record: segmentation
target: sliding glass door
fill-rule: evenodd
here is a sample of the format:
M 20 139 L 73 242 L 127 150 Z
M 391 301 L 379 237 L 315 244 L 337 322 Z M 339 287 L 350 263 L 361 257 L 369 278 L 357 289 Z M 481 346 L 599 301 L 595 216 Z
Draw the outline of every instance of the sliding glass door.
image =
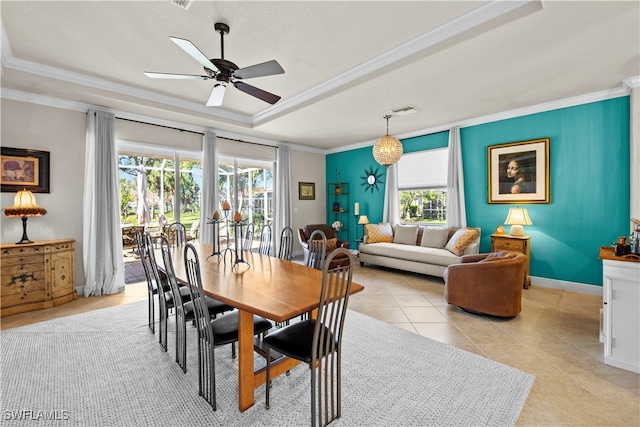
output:
M 247 222 L 254 224 L 256 236 L 258 238 L 263 225 L 272 225 L 273 215 L 273 176 L 274 164 L 270 161 L 250 159 L 220 155 L 218 159 L 219 165 L 219 207 L 226 199 L 231 205 L 232 210 L 231 215 L 237 210 Z
M 162 223 L 182 222 L 188 230 L 192 230 L 195 238 L 199 226 L 202 180 L 202 166 L 200 153 L 181 152 L 176 150 L 165 150 L 161 153 L 154 153 L 153 147 L 146 148 L 137 146 L 134 151 L 121 149 L 119 153 L 119 171 L 121 223 L 125 225 L 142 225 L 146 228 L 161 228 Z

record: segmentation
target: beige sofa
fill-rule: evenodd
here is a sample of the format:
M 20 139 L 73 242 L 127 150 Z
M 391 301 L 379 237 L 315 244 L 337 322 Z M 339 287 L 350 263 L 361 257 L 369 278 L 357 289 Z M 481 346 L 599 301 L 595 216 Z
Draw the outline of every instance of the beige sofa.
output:
M 480 239 L 481 235 L 480 228 L 453 228 L 416 226 L 415 234 L 413 228 L 405 225 L 399 225 L 394 227 L 388 226 L 386 230 L 391 230 L 392 236 L 385 239 L 372 233 L 372 228 L 385 228 L 384 224 L 377 224 L 370 228 L 371 223 L 365 227 L 365 236 L 362 243 L 359 247 L 359 259 L 361 267 L 370 264 L 435 276 L 443 277 L 446 269 L 449 265 L 460 263 L 462 255 L 477 254 L 479 251 Z

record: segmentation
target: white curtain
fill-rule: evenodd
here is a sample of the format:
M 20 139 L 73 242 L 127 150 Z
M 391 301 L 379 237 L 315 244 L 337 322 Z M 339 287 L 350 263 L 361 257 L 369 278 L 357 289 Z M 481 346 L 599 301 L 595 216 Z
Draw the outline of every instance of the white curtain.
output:
M 208 130 L 203 137 L 203 162 L 202 166 L 203 172 L 203 177 L 202 200 L 200 222 L 200 232 L 199 239 L 201 243 L 213 244 L 213 235 L 212 224 L 207 224 L 207 218 L 211 218 L 215 210 L 220 208 L 218 205 L 218 179 L 217 142 L 216 134 Z
M 277 149 L 275 181 L 275 201 L 274 224 L 274 231 L 273 236 L 275 243 L 275 249 L 274 253 L 278 254 L 280 241 L 280 236 L 283 229 L 288 226 L 292 226 L 291 220 L 292 216 L 291 167 L 291 160 L 290 147 L 280 144 Z
M 122 248 L 122 235 L 120 223 L 119 200 L 118 162 L 115 135 L 115 117 L 113 113 L 101 110 L 90 109 L 87 113 L 86 146 L 83 209 L 83 258 L 86 281 L 84 292 L 85 296 L 117 293 L 124 290 L 124 266 Z
M 466 227 L 466 212 L 464 190 L 463 171 L 460 136 L 460 128 L 456 126 L 450 129 L 449 137 L 447 191 L 447 198 L 446 217 L 447 227 Z
M 397 163 L 388 167 L 386 177 L 385 188 L 383 217 L 382 221 L 390 223 L 392 225 L 397 225 L 400 221 L 400 211 L 398 187 L 398 166 Z

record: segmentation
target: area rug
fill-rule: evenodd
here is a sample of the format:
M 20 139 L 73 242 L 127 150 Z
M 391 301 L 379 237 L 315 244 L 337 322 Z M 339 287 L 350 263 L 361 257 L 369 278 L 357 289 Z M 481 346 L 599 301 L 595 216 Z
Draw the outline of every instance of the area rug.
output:
M 232 359 L 229 346 L 217 348 L 215 353 L 218 409 L 215 413 L 198 394 L 197 358 L 194 327 L 188 327 L 188 371 L 185 375 L 175 362 L 173 319 L 169 323 L 169 350 L 166 354 L 146 325 L 146 301 L 94 311 L 4 331 L 0 335 L 1 373 L 1 407 L 2 426 L 301 426 L 310 424 L 310 381 L 308 369 L 304 364 L 294 368 L 289 376 L 281 376 L 273 380 L 270 411 L 264 408 L 264 385 L 255 392 L 256 405 L 244 412 L 239 412 L 237 406 L 237 359 Z M 517 369 L 394 327 L 356 312 L 348 311 L 343 347 L 343 415 L 331 425 L 340 426 L 507 426 L 515 424 L 535 378 Z M 256 367 L 265 362 L 256 354 Z

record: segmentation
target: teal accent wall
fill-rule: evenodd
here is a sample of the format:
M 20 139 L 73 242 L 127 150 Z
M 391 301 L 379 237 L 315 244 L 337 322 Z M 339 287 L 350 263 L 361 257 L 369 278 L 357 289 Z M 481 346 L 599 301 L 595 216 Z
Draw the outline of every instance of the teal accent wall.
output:
M 630 225 L 630 99 L 626 96 L 607 100 L 468 127 L 461 129 L 461 139 L 468 225 L 482 228 L 481 253 L 490 251 L 490 235 L 498 225 L 504 222 L 511 204 L 488 204 L 487 199 L 487 146 L 546 137 L 550 137 L 550 170 L 551 204 L 519 204 L 527 207 L 533 225 L 525 227 L 525 232 L 531 236 L 531 275 L 539 277 L 602 286 L 602 266 L 598 256 L 600 246 L 610 244 L 620 236 L 628 234 Z M 326 156 L 327 182 L 334 182 L 336 168 L 340 170 L 343 180 L 351 184 L 350 202 L 360 201 L 361 213 L 368 215 L 371 222 L 379 222 L 382 218 L 384 187 L 372 194 L 360 186 L 365 169 L 378 167 L 369 147 Z M 446 146 L 448 142 L 448 131 L 402 140 L 405 153 Z M 350 233 L 351 246 L 355 246 L 355 232 L 351 224 Z M 357 236 L 363 235 L 360 225 Z

